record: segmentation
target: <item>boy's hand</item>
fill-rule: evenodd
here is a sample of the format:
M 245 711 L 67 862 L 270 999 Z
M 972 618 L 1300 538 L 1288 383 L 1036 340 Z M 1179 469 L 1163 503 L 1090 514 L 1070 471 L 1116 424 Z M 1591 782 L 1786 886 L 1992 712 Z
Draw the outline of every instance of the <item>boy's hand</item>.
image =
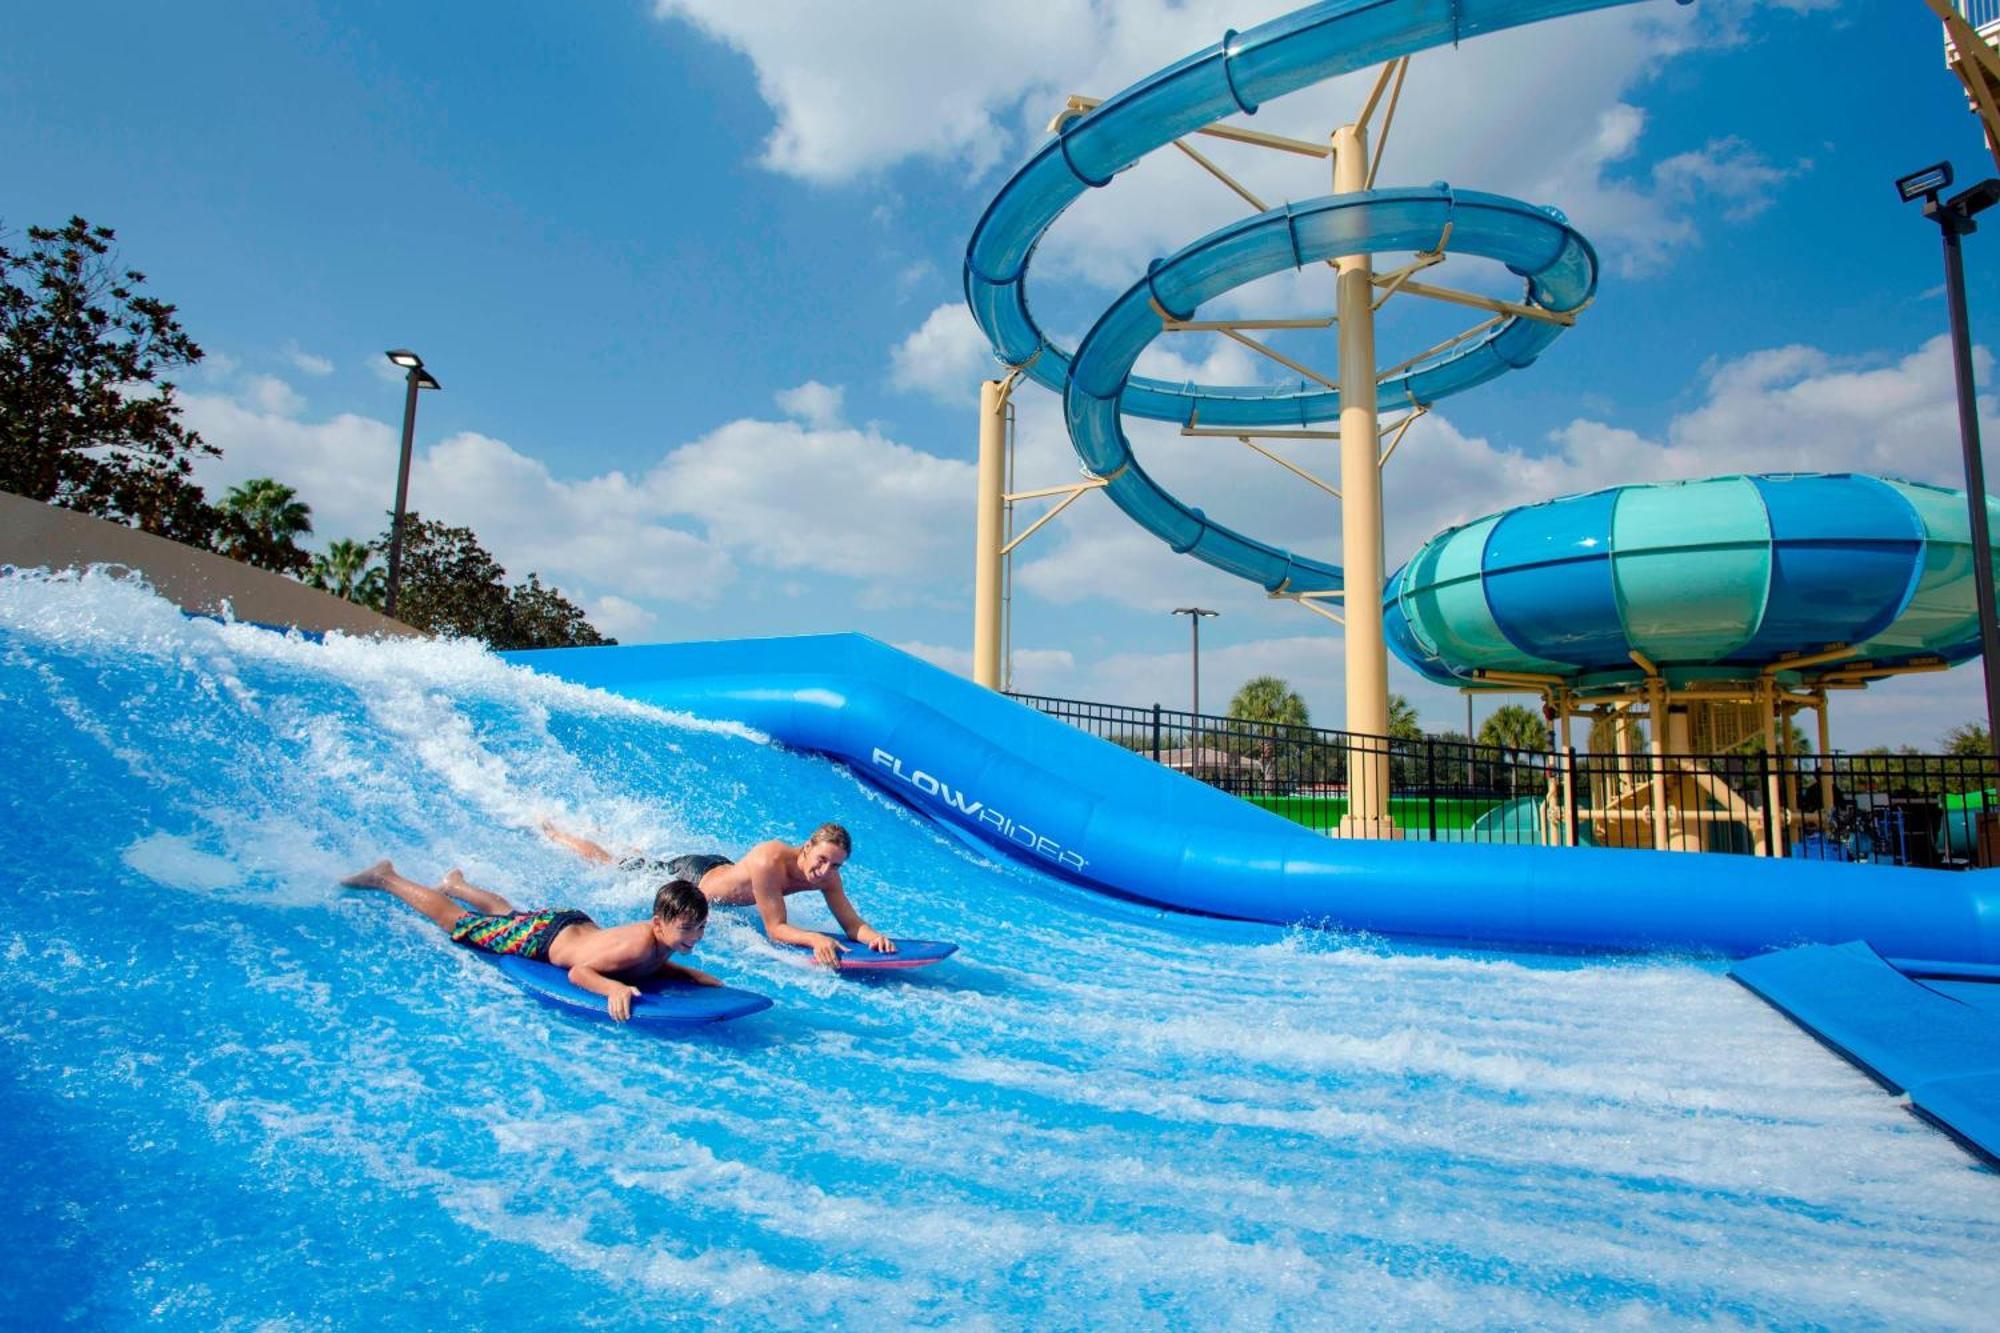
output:
M 847 948 L 828 936 L 816 935 L 813 939 L 812 948 L 813 956 L 816 962 L 830 967 L 837 966 L 840 954 Z
M 897 951 L 894 941 L 870 927 L 865 929 L 855 938 L 873 951 L 881 953 L 893 953 Z
M 629 1020 L 633 1001 L 643 992 L 628 985 L 620 985 L 607 996 L 607 1006 L 609 1014 L 614 1020 L 622 1023 Z

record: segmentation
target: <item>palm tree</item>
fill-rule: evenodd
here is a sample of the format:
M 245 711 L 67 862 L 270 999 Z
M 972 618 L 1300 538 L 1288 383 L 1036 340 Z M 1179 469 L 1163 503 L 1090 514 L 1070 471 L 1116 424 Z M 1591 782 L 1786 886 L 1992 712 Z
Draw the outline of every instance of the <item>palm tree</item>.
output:
M 1281 678 L 1270 675 L 1260 675 L 1245 682 L 1234 695 L 1229 706 L 1229 716 L 1243 721 L 1298 726 L 1310 726 L 1309 710 L 1301 697 Z
M 385 570 L 371 564 L 375 551 L 368 543 L 348 539 L 333 541 L 324 553 L 314 558 L 306 580 L 309 585 L 373 609 L 381 610 L 386 584 Z
M 296 545 L 296 538 L 312 533 L 310 506 L 298 498 L 294 489 L 269 477 L 251 479 L 231 488 L 219 507 L 227 518 L 221 544 L 224 553 L 250 564 L 280 572 L 297 572 L 307 569 L 311 559 Z
M 1549 750 L 1551 742 L 1548 724 L 1540 713 L 1520 705 L 1510 704 L 1497 709 L 1480 727 L 1478 741 L 1480 745 L 1532 753 L 1543 753 Z
M 1398 693 L 1391 693 L 1388 700 L 1388 734 L 1392 739 L 1407 740 L 1422 740 L 1424 735 L 1415 709 L 1405 697 Z
M 1252 724 L 1247 729 L 1258 734 L 1259 762 L 1266 781 L 1274 781 L 1277 777 L 1278 728 L 1283 727 L 1306 727 L 1310 725 L 1309 711 L 1303 699 L 1281 678 L 1271 675 L 1260 675 L 1247 680 L 1230 700 L 1228 716 Z

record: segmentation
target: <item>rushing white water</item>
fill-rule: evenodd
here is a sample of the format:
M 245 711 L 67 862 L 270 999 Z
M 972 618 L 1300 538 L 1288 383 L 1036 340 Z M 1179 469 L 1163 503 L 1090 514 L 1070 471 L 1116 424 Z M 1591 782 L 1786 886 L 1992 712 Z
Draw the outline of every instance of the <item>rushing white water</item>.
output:
M 682 1322 L 1094 1327 L 1674 1323 L 1984 1327 L 2000 1289 L 2000 1180 L 1703 960 L 1500 956 L 1178 918 L 1099 898 L 978 856 L 832 764 L 776 749 L 743 729 L 674 716 L 507 666 L 470 645 L 306 639 L 184 617 L 141 587 L 104 577 L 0 573 L 0 1019 L 0 1132 L 14 1169 L 0 1231 L 0 1276 L 30 1325 L 647 1327 Z M 856 835 L 849 891 L 875 925 L 964 947 L 944 966 L 875 982 L 838 978 L 771 949 L 741 915 L 720 913 L 696 962 L 777 1005 L 737 1024 L 667 1040 L 551 1014 L 386 895 L 338 889 L 340 875 L 385 854 L 422 879 L 456 866 L 525 905 L 578 905 L 607 923 L 643 915 L 652 884 L 588 867 L 535 832 L 542 817 L 652 852 L 729 849 L 838 818 Z

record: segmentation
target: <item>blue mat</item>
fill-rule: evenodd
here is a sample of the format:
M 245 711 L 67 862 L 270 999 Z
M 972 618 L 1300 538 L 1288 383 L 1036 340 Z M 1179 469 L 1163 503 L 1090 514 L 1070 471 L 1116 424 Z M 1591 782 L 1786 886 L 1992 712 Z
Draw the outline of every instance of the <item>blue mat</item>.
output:
M 2000 968 L 1884 958 L 1863 941 L 1834 946 L 1810 945 L 1744 960 L 1730 969 L 1733 977 L 1893 1091 L 1908 1094 L 1913 1108 L 1993 1164 L 2000 1165 Z

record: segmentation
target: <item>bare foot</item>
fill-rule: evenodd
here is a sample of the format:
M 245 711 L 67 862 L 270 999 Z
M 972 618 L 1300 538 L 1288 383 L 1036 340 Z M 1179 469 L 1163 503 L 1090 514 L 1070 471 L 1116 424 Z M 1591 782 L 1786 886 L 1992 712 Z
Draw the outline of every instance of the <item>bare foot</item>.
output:
M 375 889 L 386 889 L 390 878 L 397 874 L 390 859 L 383 859 L 375 864 L 339 881 L 344 886 Z
M 453 868 L 446 873 L 441 882 L 441 887 L 448 892 L 452 892 L 464 887 L 467 883 L 461 869 Z

